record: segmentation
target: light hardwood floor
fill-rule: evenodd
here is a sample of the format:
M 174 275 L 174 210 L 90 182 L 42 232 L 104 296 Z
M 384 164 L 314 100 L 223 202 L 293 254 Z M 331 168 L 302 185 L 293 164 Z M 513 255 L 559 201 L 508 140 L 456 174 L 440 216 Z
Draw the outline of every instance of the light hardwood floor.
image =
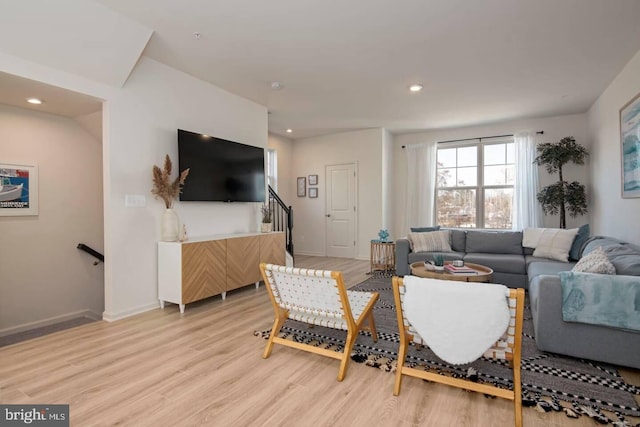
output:
M 189 305 L 181 316 L 176 305 L 170 305 L 113 323 L 97 322 L 0 349 L 0 402 L 6 404 L 35 403 L 69 403 L 72 426 L 115 425 L 138 426 L 417 426 L 510 426 L 514 420 L 511 402 L 411 378 L 404 378 L 401 394 L 396 398 L 392 394 L 394 375 L 351 362 L 344 382 L 336 382 L 339 361 L 276 345 L 269 360 L 260 358 L 266 341 L 252 334 L 270 328 L 273 316 L 265 288 L 250 286 L 227 294 L 226 302 L 217 297 Z M 295 263 L 301 267 L 342 270 L 349 287 L 366 279 L 370 262 L 298 256 Z M 570 420 L 562 414 L 541 414 L 527 407 L 524 412 L 524 426 L 594 426 L 591 419 Z M 629 371 L 636 384 L 640 384 L 638 372 Z

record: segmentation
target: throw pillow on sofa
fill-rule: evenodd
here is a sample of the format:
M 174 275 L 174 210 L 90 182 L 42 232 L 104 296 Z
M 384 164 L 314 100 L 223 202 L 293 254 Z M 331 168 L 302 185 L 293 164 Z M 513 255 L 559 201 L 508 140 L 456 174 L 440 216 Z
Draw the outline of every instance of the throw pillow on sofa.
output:
M 571 248 L 569 252 L 569 259 L 574 261 L 578 261 L 582 254 L 583 249 L 585 245 L 589 240 L 590 228 L 588 223 L 579 227 L 577 234 L 572 244 Z
M 450 243 L 450 230 L 440 230 L 442 231 L 422 232 L 415 233 L 411 231 L 408 236 L 413 252 L 450 252 L 452 251 Z
M 576 272 L 616 275 L 616 270 L 613 264 L 609 260 L 602 247 L 598 247 L 579 260 L 571 271 Z
M 552 229 L 548 228 L 543 230 L 537 243 L 533 256 L 537 257 L 554 259 L 559 261 L 568 262 L 569 251 L 571 247 L 578 230 L 577 228 L 568 230 L 562 229 Z

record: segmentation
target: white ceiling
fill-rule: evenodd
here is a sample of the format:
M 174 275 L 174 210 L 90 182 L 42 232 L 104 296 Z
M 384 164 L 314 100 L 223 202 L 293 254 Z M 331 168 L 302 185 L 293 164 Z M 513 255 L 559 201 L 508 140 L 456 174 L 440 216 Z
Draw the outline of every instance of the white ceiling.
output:
M 101 100 L 89 96 L 39 82 L 0 72 L 0 103 L 33 110 L 43 112 L 74 118 L 95 112 L 101 109 Z M 32 97 L 36 97 L 42 100 L 44 104 L 38 105 L 27 104 L 26 100 Z
M 269 108 L 269 128 L 272 132 L 298 138 L 360 128 L 383 127 L 396 132 L 474 125 L 511 119 L 585 112 L 640 48 L 640 0 L 325 0 L 321 1 L 281 0 L 266 2 L 262 0 L 94 0 L 90 15 L 93 23 L 102 12 L 110 20 L 120 20 L 132 26 L 124 35 L 132 36 L 133 51 L 127 51 L 127 61 L 150 29 L 154 32 L 143 54 Z M 57 19 L 81 20 L 80 12 L 69 4 L 79 1 L 40 2 L 37 14 L 48 4 L 63 11 L 56 14 Z M 81 40 L 88 35 L 79 34 L 72 21 L 55 29 L 56 33 L 73 32 L 76 38 L 67 35 L 61 39 Z M 406 88 L 414 82 L 422 83 L 425 90 L 415 95 Z M 100 29 L 103 38 L 116 37 L 120 31 Z M 115 76 L 103 76 L 102 80 L 121 81 L 122 67 Z M 284 89 L 277 91 L 270 89 L 273 81 L 282 82 Z M 295 130 L 291 135 L 283 133 L 287 127 Z M 198 41 L 192 33 L 202 34 Z M 87 76 L 99 81 L 100 76 Z

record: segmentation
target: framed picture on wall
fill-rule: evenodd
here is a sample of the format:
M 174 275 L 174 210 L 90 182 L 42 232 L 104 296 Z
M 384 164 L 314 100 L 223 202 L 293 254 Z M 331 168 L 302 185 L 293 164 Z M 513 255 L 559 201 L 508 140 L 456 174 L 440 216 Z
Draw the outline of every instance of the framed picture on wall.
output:
M 309 185 L 317 185 L 318 183 L 318 175 L 309 175 Z
M 309 188 L 309 198 L 317 198 L 318 196 L 318 189 L 315 187 L 311 188 Z
M 297 196 L 300 197 L 305 197 L 306 195 L 306 178 L 304 177 L 298 177 L 297 180 Z
M 635 198 L 640 197 L 640 92 L 624 106 L 620 110 L 621 157 L 622 189 L 622 198 Z
M 38 183 L 37 166 L 31 165 L 0 164 L 0 216 L 17 216 L 38 215 Z

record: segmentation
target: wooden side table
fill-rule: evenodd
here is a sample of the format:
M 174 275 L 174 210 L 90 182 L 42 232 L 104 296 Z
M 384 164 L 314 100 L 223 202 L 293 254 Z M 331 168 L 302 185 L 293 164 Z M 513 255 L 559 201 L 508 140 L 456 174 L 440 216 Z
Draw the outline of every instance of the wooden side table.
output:
M 370 263 L 370 274 L 379 273 L 386 274 L 392 274 L 395 270 L 395 242 L 389 241 L 371 240 Z

